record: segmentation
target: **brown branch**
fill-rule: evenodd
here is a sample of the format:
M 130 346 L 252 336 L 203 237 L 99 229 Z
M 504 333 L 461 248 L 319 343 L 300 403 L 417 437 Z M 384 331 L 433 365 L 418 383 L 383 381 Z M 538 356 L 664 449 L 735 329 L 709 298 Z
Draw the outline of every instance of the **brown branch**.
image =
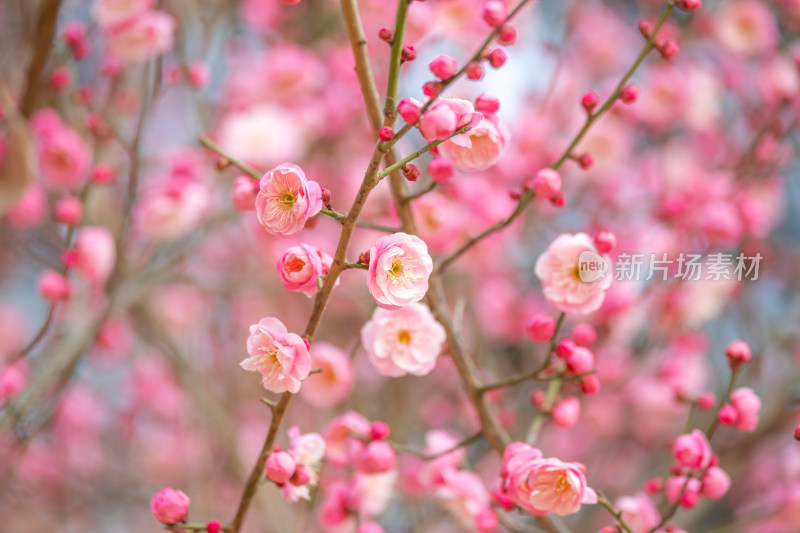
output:
M 39 89 L 39 80 L 47 60 L 54 37 L 61 0 L 45 0 L 41 8 L 36 25 L 34 50 L 33 57 L 27 71 L 25 86 L 20 105 L 20 112 L 25 118 L 29 118 L 34 110 Z

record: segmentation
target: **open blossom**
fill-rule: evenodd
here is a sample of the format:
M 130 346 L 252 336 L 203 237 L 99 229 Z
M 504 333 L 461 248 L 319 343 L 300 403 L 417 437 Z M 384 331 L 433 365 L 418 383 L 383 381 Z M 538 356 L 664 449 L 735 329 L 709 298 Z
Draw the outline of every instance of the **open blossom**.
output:
M 164 180 L 159 180 L 155 183 L 145 188 L 141 198 L 136 207 L 135 216 L 138 228 L 147 238 L 157 241 L 169 240 L 181 237 L 193 230 L 205 215 L 211 200 L 210 191 L 207 185 L 199 180 L 183 177 L 171 177 Z
M 259 192 L 256 198 L 256 211 L 258 220 L 268 233 L 275 235 L 288 235 L 296 233 L 302 229 L 309 218 L 319 213 L 322 207 L 322 193 L 319 184 L 314 181 L 307 180 L 303 171 L 296 165 L 284 163 L 266 173 L 261 179 Z
M 320 373 L 309 376 L 309 385 L 303 388 L 301 394 L 305 400 L 316 407 L 325 408 L 333 407 L 344 401 L 352 391 L 354 378 L 353 370 L 348 354 L 331 344 L 324 342 L 315 342 L 311 348 L 310 352 L 314 368 L 322 369 Z
M 86 226 L 78 230 L 75 242 L 75 249 L 77 253 L 77 270 L 91 282 L 100 284 L 105 282 L 113 269 L 116 259 L 116 249 L 113 237 L 107 228 L 96 226 Z
M 154 495 L 151 500 L 151 510 L 155 518 L 160 522 L 167 525 L 176 524 L 185 520 L 188 514 L 190 503 L 190 499 L 186 494 L 179 490 L 169 488 L 165 488 Z
M 468 125 L 475 127 L 480 123 L 483 117 L 475 111 L 472 103 L 466 100 L 455 98 L 441 98 L 420 118 L 419 123 L 420 132 L 426 140 L 445 139 L 451 135 L 458 128 Z M 467 148 L 471 146 L 469 137 L 464 133 L 454 137 L 456 143 Z
M 303 434 L 298 427 L 294 426 L 288 429 L 290 444 L 288 452 L 295 464 L 295 471 L 286 484 L 280 487 L 284 498 L 291 503 L 296 503 L 301 499 L 310 500 L 310 489 L 317 485 L 319 478 L 318 470 L 325 455 L 326 443 L 322 436 L 317 433 L 309 433 Z
M 758 413 L 761 407 L 761 402 L 759 398 L 751 388 L 745 387 L 741 387 L 736 389 L 731 393 L 729 403 L 735 409 L 738 415 L 736 419 L 735 427 L 740 430 L 749 432 L 753 432 L 756 428 L 759 420 Z
M 369 435 L 371 424 L 366 418 L 354 411 L 349 411 L 330 421 L 323 430 L 323 434 L 326 444 L 326 452 L 325 457 L 328 462 L 337 466 L 346 466 L 359 457 L 364 447 L 364 442 L 353 436 L 353 432 L 360 435 Z
M 425 242 L 413 235 L 400 232 L 379 238 L 370 252 L 370 258 L 367 288 L 379 307 L 390 310 L 397 309 L 423 299 L 428 288 L 428 279 L 432 271 L 433 267 Z
M 150 9 L 155 0 L 95 0 L 91 11 L 93 16 L 101 28 L 105 28 L 129 21 L 134 18 Z
M 504 454 L 501 475 L 503 480 L 502 489 L 520 507 L 537 516 L 553 513 L 563 516 L 577 512 L 582 504 L 597 504 L 597 496 L 594 490 L 588 487 L 585 476 L 585 466 L 579 463 L 562 461 L 556 458 L 544 458 L 539 450 L 519 441 L 508 445 Z
M 690 433 L 679 436 L 675 441 L 673 447 L 673 454 L 676 460 L 684 467 L 695 469 L 705 469 L 710 464 L 713 457 L 713 453 L 709 442 L 705 435 L 702 431 L 695 429 Z
M 623 496 L 616 500 L 615 507 L 622 513 L 622 517 L 631 529 L 632 533 L 647 533 L 660 522 L 660 516 L 657 508 L 650 498 L 645 494 L 640 492 L 634 496 Z
M 260 372 L 262 376 L 262 384 L 267 390 L 277 393 L 290 392 L 295 393 L 299 391 L 302 380 L 308 377 L 311 367 L 311 360 L 307 345 L 300 336 L 288 332 L 284 324 L 276 318 L 262 318 L 258 324 L 250 326 L 250 335 L 247 341 L 247 349 L 249 357 L 241 362 L 240 366 L 246 370 Z
M 289 291 L 301 292 L 310 297 L 318 291 L 317 281 L 320 276 L 326 275 L 332 262 L 332 257 L 307 244 L 301 244 L 288 249 L 278 261 L 278 270 L 284 287 Z
M 479 476 L 473 472 L 460 470 L 450 470 L 444 472 L 441 483 L 436 489 L 435 493 L 445 507 L 459 523 L 464 525 L 465 530 L 483 532 L 495 531 L 498 524 L 498 519 L 490 505 L 490 496 Z
M 361 333 L 362 343 L 374 368 L 382 375 L 395 377 L 411 374 L 419 376 L 428 374 L 434 367 L 446 337 L 444 329 L 434 318 L 426 305 L 415 303 L 392 311 L 379 308 L 375 310 L 372 319 L 363 326 Z
M 714 17 L 714 32 L 719 40 L 726 48 L 735 53 L 745 55 L 758 55 L 769 51 L 777 45 L 780 35 L 774 16 L 763 2 L 752 0 L 741 0 L 733 2 L 726 3 Z
M 89 168 L 91 163 L 91 151 L 89 147 L 77 132 L 62 122 L 57 112 L 51 109 L 46 109 L 36 113 L 31 122 L 35 135 L 37 160 L 42 179 L 45 184 L 56 189 L 75 189 L 84 183 L 88 177 Z
M 123 24 L 110 27 L 105 29 L 109 52 L 115 57 L 125 62 L 132 63 L 142 63 L 167 51 L 172 47 L 176 24 L 174 18 L 165 12 L 152 10 L 144 12 Z
M 596 279 L 583 281 L 581 277 L 582 262 L 591 262 L 608 265 L 607 259 L 598 253 L 592 238 L 583 232 L 575 234 L 563 234 L 556 238 L 538 259 L 535 266 L 535 273 L 541 281 L 545 297 L 561 311 L 587 314 L 595 311 L 602 305 L 606 290 L 610 287 L 612 279 L 607 272 Z
M 466 133 L 458 135 L 439 145 L 439 152 L 442 156 L 451 161 L 457 169 L 468 172 L 487 169 L 497 163 L 504 153 L 510 141 L 510 133 L 508 129 L 495 115 L 487 114 L 478 122 L 473 119 L 471 129 Z

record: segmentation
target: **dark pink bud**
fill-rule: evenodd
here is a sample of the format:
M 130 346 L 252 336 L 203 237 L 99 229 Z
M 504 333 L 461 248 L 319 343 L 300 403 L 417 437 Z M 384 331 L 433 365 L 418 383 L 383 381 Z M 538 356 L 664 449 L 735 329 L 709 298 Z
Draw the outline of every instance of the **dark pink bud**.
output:
M 482 17 L 491 27 L 500 27 L 508 18 L 508 12 L 504 3 L 499 0 L 489 0 L 483 4 Z
M 211 521 L 207 523 L 206 529 L 207 533 L 218 533 L 221 531 L 222 527 L 219 521 Z
M 516 189 L 511 189 L 508 194 L 511 199 L 516 201 L 520 199 L 522 195 L 520 191 Z
M 364 265 L 368 266 L 370 262 L 370 251 L 363 251 L 359 256 L 358 263 Z
M 559 357 L 563 359 L 567 359 L 574 351 L 576 347 L 575 342 L 569 337 L 560 339 L 556 345 L 555 350 L 555 354 Z
M 553 318 L 543 313 L 536 313 L 531 319 L 527 327 L 527 333 L 532 340 L 536 342 L 547 342 L 552 338 L 555 332 L 556 321 Z
M 379 130 L 378 135 L 380 140 L 384 142 L 390 141 L 394 138 L 395 134 L 392 128 L 388 127 L 384 127 Z
M 532 405 L 540 409 L 544 403 L 545 397 L 545 391 L 538 389 L 532 392 L 530 396 L 530 401 Z
M 600 383 L 599 379 L 596 375 L 592 374 L 581 378 L 580 383 L 581 392 L 586 395 L 590 395 L 594 394 L 598 392 L 600 388 Z
M 572 331 L 571 337 L 577 345 L 584 346 L 589 346 L 595 342 L 597 335 L 594 327 L 587 323 L 580 323 L 575 325 Z
M 660 43 L 659 43 L 657 47 L 661 55 L 665 60 L 669 60 L 676 55 L 677 55 L 679 51 L 679 47 L 675 41 L 671 40 L 666 40 Z
M 580 166 L 584 169 L 590 168 L 593 164 L 594 160 L 592 155 L 588 153 L 584 153 L 578 157 L 578 162 Z
M 706 392 L 697 398 L 696 402 L 698 407 L 701 409 L 707 410 L 713 408 L 716 402 L 716 395 L 712 392 Z
M 500 104 L 499 98 L 493 95 L 486 93 L 479 95 L 475 102 L 476 110 L 482 113 L 489 114 L 494 114 L 499 110 Z
M 331 209 L 332 209 L 332 195 L 329 189 L 323 188 L 321 188 L 321 192 L 323 204 L 326 208 Z
M 72 80 L 72 73 L 67 67 L 60 67 L 55 69 L 54 69 L 50 76 L 49 82 L 50 86 L 55 92 L 59 92 L 68 86 Z
M 385 422 L 380 421 L 376 421 L 371 424 L 370 431 L 370 438 L 374 440 L 381 440 L 386 438 L 390 435 L 391 431 L 389 427 Z
M 737 422 L 739 414 L 737 410 L 731 405 L 725 405 L 719 410 L 718 417 L 720 424 L 727 426 L 733 425 Z
M 638 87 L 632 84 L 628 84 L 622 89 L 620 93 L 620 99 L 626 104 L 631 104 L 636 101 L 639 93 Z
M 800 441 L 800 425 L 798 425 L 795 429 L 794 436 L 795 440 L 796 440 Z
M 528 185 L 533 189 L 537 197 L 545 199 L 551 199 L 558 195 L 561 191 L 562 181 L 558 172 L 550 168 L 545 168 L 539 170 Z
M 295 473 L 297 466 L 294 460 L 290 454 L 284 451 L 278 451 L 268 456 L 266 463 L 266 477 L 280 486 L 290 480 Z
M 409 62 L 415 60 L 417 56 L 417 53 L 414 47 L 410 45 L 404 45 L 401 51 L 401 61 L 405 62 Z
M 429 68 L 432 73 L 440 79 L 445 80 L 453 76 L 457 70 L 457 63 L 455 59 L 447 55 L 439 55 L 429 63 Z
M 378 35 L 380 39 L 390 44 L 393 39 L 393 31 L 387 28 L 383 28 L 379 30 Z
M 606 254 L 610 252 L 615 248 L 617 243 L 615 235 L 611 232 L 607 231 L 601 231 L 595 238 L 595 245 L 598 251 L 602 254 Z
M 702 6 L 702 0 L 676 0 L 676 6 L 683 10 L 690 11 L 694 11 L 698 9 Z
M 638 27 L 640 33 L 645 39 L 649 39 L 652 34 L 653 28 L 652 24 L 646 21 L 641 21 Z
M 59 199 L 55 206 L 54 213 L 55 219 L 59 222 L 67 225 L 72 226 L 78 223 L 82 217 L 82 204 L 77 198 L 71 197 L 65 197 L 60 199 Z
M 498 68 L 502 67 L 505 63 L 507 59 L 507 53 L 501 48 L 496 48 L 489 53 L 489 62 L 493 68 Z
M 581 104 L 587 112 L 587 113 L 591 113 L 595 109 L 599 102 L 599 99 L 596 93 L 592 91 L 588 91 L 582 96 L 581 100 Z
M 566 204 L 566 200 L 565 196 L 562 191 L 561 191 L 551 198 L 550 199 L 550 203 L 556 207 L 562 208 Z
M 403 175 L 408 181 L 415 182 L 419 177 L 421 173 L 419 169 L 416 165 L 411 164 L 407 164 L 401 168 Z
M 394 469 L 396 465 L 396 455 L 394 450 L 387 442 L 376 440 L 369 443 L 363 450 L 356 462 L 356 467 L 362 472 L 368 474 L 375 474 L 387 472 Z
M 71 286 L 69 280 L 62 274 L 52 269 L 48 269 L 41 273 L 38 282 L 38 288 L 41 295 L 47 300 L 51 302 L 56 302 L 65 300 L 69 298 L 71 291 Z
M 497 40 L 498 44 L 504 46 L 508 46 L 512 45 L 516 42 L 517 34 L 515 28 L 509 25 L 502 26 L 498 35 Z
M 569 372 L 573 374 L 582 374 L 590 371 L 594 368 L 595 362 L 594 354 L 586 348 L 581 346 L 577 346 L 566 360 Z
M 654 495 L 659 493 L 663 490 L 664 486 L 663 480 L 659 478 L 648 478 L 644 483 L 644 490 L 647 494 Z
M 399 103 L 397 109 L 400 115 L 407 124 L 414 125 L 419 121 L 421 114 L 421 109 L 419 105 L 412 101 L 407 99 L 402 99 Z
M 103 184 L 107 184 L 113 182 L 114 178 L 114 170 L 110 165 L 102 163 L 95 164 L 92 174 L 92 180 L 96 183 Z
M 431 82 L 426 82 L 423 86 L 423 93 L 430 98 L 434 98 L 440 94 L 442 90 L 442 86 L 441 82 L 429 81 Z
M 482 79 L 484 73 L 482 65 L 478 62 L 472 62 L 468 64 L 466 71 L 467 78 L 471 80 L 478 80 Z
M 741 340 L 736 340 L 726 347 L 725 353 L 729 361 L 729 366 L 734 370 L 742 364 L 750 361 L 752 357 L 751 350 L 747 343 Z
M 444 183 L 450 180 L 454 175 L 454 167 L 452 162 L 440 156 L 438 157 L 434 157 L 430 162 L 427 169 L 428 173 L 436 183 Z
M 304 464 L 300 464 L 295 471 L 294 474 L 289 481 L 292 485 L 298 486 L 303 486 L 309 483 L 312 478 L 312 474 L 310 468 Z

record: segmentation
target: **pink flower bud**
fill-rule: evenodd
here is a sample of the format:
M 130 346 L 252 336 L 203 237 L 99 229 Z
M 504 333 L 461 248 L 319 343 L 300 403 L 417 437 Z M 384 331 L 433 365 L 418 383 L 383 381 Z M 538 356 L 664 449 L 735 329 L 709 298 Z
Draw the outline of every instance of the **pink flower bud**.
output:
M 631 84 L 624 86 L 620 93 L 620 99 L 626 104 L 631 104 L 636 101 L 639 93 L 638 86 Z
M 381 28 L 378 33 L 379 38 L 385 42 L 390 43 L 393 39 L 393 31 L 387 28 Z
M 52 269 L 48 269 L 41 273 L 38 282 L 38 288 L 41 295 L 47 300 L 51 302 L 63 301 L 69 298 L 71 291 L 71 286 L 69 280 L 62 274 Z
M 437 184 L 445 183 L 451 179 L 454 175 L 454 167 L 452 162 L 444 157 L 439 156 L 433 158 L 429 163 L 427 169 L 428 173 Z
M 581 378 L 580 383 L 581 392 L 586 395 L 590 395 L 594 394 L 598 392 L 600 388 L 600 383 L 599 379 L 596 375 L 592 374 Z
M 415 60 L 417 56 L 417 53 L 414 47 L 410 45 L 406 45 L 402 47 L 401 54 L 401 61 L 405 62 L 409 62 Z
M 545 397 L 545 391 L 537 389 L 532 392 L 530 396 L 530 403 L 534 406 L 541 409 L 544 403 Z
M 466 75 L 468 79 L 475 81 L 482 79 L 484 73 L 482 65 L 478 62 L 472 62 L 467 65 L 466 71 Z
M 589 346 L 595 342 L 597 335 L 595 329 L 590 324 L 584 323 L 579 323 L 573 328 L 571 337 L 577 345 L 584 346 Z
M 101 184 L 105 184 L 112 183 L 114 179 L 114 173 L 113 169 L 110 165 L 102 163 L 95 164 L 92 174 L 92 180 L 96 183 Z
M 401 168 L 403 175 L 408 181 L 412 182 L 416 182 L 419 177 L 421 173 L 419 169 L 416 165 L 411 164 L 407 164 L 402 167 Z
M 558 172 L 550 168 L 545 168 L 538 171 L 529 184 L 534 191 L 536 196 L 545 199 L 550 199 L 555 197 L 561 190 L 562 182 Z
M 617 529 L 613 527 L 607 526 L 606 526 L 597 532 L 600 533 L 617 533 Z
M 272 454 L 267 458 L 266 465 L 266 477 L 280 486 L 290 480 L 295 473 L 297 468 L 295 461 L 290 454 L 284 451 L 279 451 Z
M 638 29 L 640 33 L 645 39 L 649 39 L 652 34 L 653 28 L 652 24 L 646 21 L 642 21 L 638 26 Z
M 663 58 L 666 60 L 670 60 L 673 57 L 679 53 L 679 47 L 675 41 L 671 40 L 667 40 L 659 44 L 658 50 Z
M 567 359 L 570 355 L 571 356 L 576 347 L 575 342 L 570 338 L 563 338 L 558 341 L 555 348 L 555 352 L 557 356 L 563 359 Z
M 691 490 L 687 488 L 687 490 L 683 493 L 681 497 L 680 502 L 681 507 L 686 509 L 690 509 L 694 508 L 697 504 L 699 500 L 699 492 L 695 490 Z
M 429 63 L 429 69 L 434 75 L 443 80 L 449 79 L 451 77 L 457 72 L 457 63 L 455 59 L 447 55 L 439 55 Z
M 503 2 L 499 0 L 489 0 L 483 4 L 482 17 L 491 27 L 500 27 L 508 19 L 508 12 L 507 8 Z
M 76 197 L 65 197 L 58 200 L 55 206 L 54 213 L 55 219 L 59 222 L 67 225 L 72 226 L 78 223 L 82 217 L 82 204 Z
M 360 524 L 356 533 L 385 533 L 381 525 L 376 522 L 369 521 L 371 522 L 363 522 Z
M 560 208 L 564 206 L 566 202 L 565 196 L 562 191 L 559 191 L 554 197 L 550 198 L 550 203 L 554 206 Z
M 752 357 L 751 349 L 747 343 L 741 340 L 737 340 L 726 346 L 725 353 L 729 361 L 729 365 L 733 370 L 742 364 L 750 361 Z
M 676 0 L 676 6 L 683 10 L 690 11 L 694 11 L 698 9 L 702 6 L 702 0 Z
M 430 141 L 438 139 L 441 140 L 446 139 L 451 136 L 458 126 L 458 117 L 455 112 L 450 106 L 444 105 L 437 105 L 425 112 L 419 120 L 419 126 L 420 132 L 426 140 Z
M 285 5 L 294 5 L 299 3 L 301 1 L 299 0 L 279 0 Z
M 489 62 L 493 68 L 497 69 L 503 66 L 507 59 L 507 53 L 501 48 L 496 48 L 490 52 L 489 57 Z
M 421 116 L 420 107 L 418 104 L 408 99 L 402 99 L 399 103 L 397 109 L 399 114 L 406 123 L 412 125 L 417 124 Z
M 695 429 L 690 433 L 678 436 L 673 444 L 673 455 L 677 462 L 683 467 L 697 470 L 707 468 L 710 463 L 713 454 L 708 440 L 703 432 Z
M 221 531 L 222 527 L 219 521 L 211 521 L 207 523 L 206 529 L 207 533 L 218 533 Z
M 19 360 L 0 369 L 0 406 L 7 399 L 18 394 L 24 389 L 27 384 L 29 371 L 27 363 L 23 360 Z
M 430 98 L 434 98 L 440 94 L 443 89 L 442 83 L 438 81 L 429 81 L 424 84 L 422 88 L 424 94 Z
M 508 46 L 512 45 L 516 42 L 517 34 L 515 28 L 509 25 L 502 26 L 498 35 L 497 40 L 498 44 L 504 46 Z
M 730 426 L 736 424 L 738 417 L 738 412 L 733 406 L 729 405 L 725 405 L 719 410 L 718 417 L 719 423 L 726 426 Z
M 499 98 L 494 95 L 486 93 L 479 95 L 475 102 L 475 107 L 477 111 L 486 114 L 494 114 L 499 110 L 500 104 Z
M 593 164 L 594 160 L 592 155 L 589 153 L 584 153 L 578 157 L 578 162 L 582 169 L 586 169 L 590 168 Z
M 239 176 L 235 178 L 232 191 L 232 198 L 234 207 L 240 212 L 255 211 L 255 201 L 259 188 L 258 182 L 246 176 Z
M 659 478 L 650 478 L 645 481 L 643 486 L 644 490 L 647 494 L 654 495 L 659 493 L 663 490 L 664 486 L 663 481 Z
M 203 61 L 197 61 L 188 66 L 188 79 L 190 84 L 195 88 L 200 89 L 206 86 L 210 78 L 211 71 L 209 65 Z
M 391 431 L 389 427 L 385 422 L 380 421 L 376 421 L 371 424 L 370 430 L 370 438 L 374 440 L 381 440 L 386 438 L 390 435 Z
M 582 374 L 591 371 L 594 367 L 595 363 L 594 354 L 586 348 L 581 346 L 576 346 L 566 360 L 568 369 L 573 374 Z
M 396 455 L 394 449 L 387 443 L 383 441 L 378 440 L 368 443 L 355 463 L 359 471 L 368 474 L 376 474 L 390 471 L 394 469 L 396 465 Z
M 311 481 L 312 477 L 312 473 L 310 469 L 307 465 L 301 464 L 296 466 L 297 467 L 294 473 L 289 481 L 292 485 L 300 487 L 306 485 Z
M 59 92 L 68 86 L 72 80 L 72 75 L 70 70 L 65 67 L 61 67 L 54 69 L 50 76 L 49 83 L 50 87 L 56 92 Z
M 391 127 L 384 127 L 379 130 L 378 135 L 380 140 L 384 142 L 390 141 L 394 138 L 395 134 Z
M 581 105 L 583 106 L 587 113 L 591 113 L 599 103 L 599 99 L 596 93 L 592 91 L 588 91 L 582 96 L 581 101 Z
M 601 231 L 595 238 L 595 245 L 599 253 L 606 254 L 612 251 L 616 247 L 617 243 L 616 237 L 613 232 L 605 231 Z
M 707 392 L 698 397 L 696 402 L 698 407 L 705 410 L 713 408 L 713 407 L 716 402 L 716 395 L 712 392 Z
M 553 422 L 560 427 L 566 428 L 574 426 L 578 419 L 580 414 L 580 403 L 577 397 L 573 396 L 570 396 L 556 403 L 552 410 Z
M 492 493 L 492 498 L 494 502 L 504 509 L 508 511 L 514 508 L 515 504 L 512 498 L 503 490 L 502 486 L 498 486 Z
M 479 533 L 489 533 L 495 531 L 497 528 L 499 520 L 494 512 L 490 507 L 486 506 L 481 509 L 475 517 L 475 527 Z
M 179 523 L 185 520 L 188 514 L 190 503 L 189 497 L 181 491 L 169 488 L 164 488 L 153 496 L 150 503 L 152 513 L 157 520 L 163 524 L 170 525 Z
M 321 192 L 323 204 L 326 208 L 330 209 L 334 208 L 332 206 L 332 194 L 329 189 L 323 188 L 322 187 Z
M 729 489 L 731 484 L 731 480 L 728 474 L 722 469 L 716 466 L 711 466 L 705 473 L 702 478 L 702 486 L 700 494 L 705 497 L 714 500 L 722 498 L 726 494 Z
M 556 321 L 553 318 L 543 313 L 536 313 L 531 319 L 527 327 L 527 333 L 532 340 L 536 342 L 547 342 L 552 338 L 555 332 Z

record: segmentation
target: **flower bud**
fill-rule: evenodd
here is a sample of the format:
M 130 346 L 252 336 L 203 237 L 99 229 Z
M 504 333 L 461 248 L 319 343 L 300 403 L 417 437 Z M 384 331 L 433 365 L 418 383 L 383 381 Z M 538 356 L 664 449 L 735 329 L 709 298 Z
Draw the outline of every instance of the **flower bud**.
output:
M 396 454 L 392 447 L 384 441 L 377 440 L 369 443 L 363 450 L 356 462 L 356 467 L 362 472 L 368 474 L 375 474 L 387 472 L 394 469 L 396 465 Z
M 394 138 L 395 134 L 391 127 L 384 127 L 379 130 L 378 135 L 380 140 L 384 142 L 390 141 Z
M 55 206 L 54 213 L 55 219 L 59 222 L 70 226 L 74 226 L 81 220 L 83 211 L 81 202 L 77 198 L 71 197 L 65 197 L 58 200 Z
M 284 451 L 278 451 L 268 456 L 266 463 L 266 477 L 280 486 L 290 480 L 295 473 L 297 468 L 295 461 L 290 454 Z
M 697 398 L 696 402 L 698 407 L 705 410 L 713 408 L 713 407 L 716 402 L 716 395 L 712 392 L 706 392 Z
M 466 71 L 466 75 L 468 79 L 475 81 L 482 79 L 484 73 L 482 65 L 478 62 L 472 62 L 467 65 Z
M 531 319 L 527 327 L 527 333 L 532 340 L 536 342 L 547 342 L 552 338 L 555 332 L 556 321 L 553 318 L 543 313 L 536 313 Z
M 402 46 L 401 55 L 401 62 L 409 62 L 415 60 L 417 56 L 417 53 L 414 47 L 409 45 Z
M 598 104 L 599 103 L 599 99 L 597 95 L 594 91 L 588 91 L 582 96 L 581 100 L 581 104 L 586 111 L 586 112 L 591 114 Z
M 729 489 L 731 484 L 731 480 L 728 474 L 722 469 L 716 466 L 711 466 L 705 473 L 702 478 L 702 486 L 700 494 L 705 497 L 714 500 L 720 499 L 726 494 Z
M 578 162 L 582 169 L 586 169 L 590 168 L 593 164 L 594 160 L 592 155 L 589 153 L 585 153 L 578 156 Z
M 694 11 L 698 9 L 702 6 L 702 0 L 676 0 L 675 5 L 681 9 L 688 11 Z
M 218 533 L 221 531 L 222 527 L 219 521 L 211 521 L 206 525 L 206 529 L 207 533 Z
M 408 99 L 402 99 L 399 103 L 397 107 L 398 112 L 402 118 L 407 124 L 414 125 L 419 121 L 421 114 L 421 109 L 418 104 Z
M 307 465 L 301 464 L 296 466 L 297 467 L 293 475 L 289 481 L 292 485 L 297 486 L 303 486 L 307 484 L 311 481 L 312 477 L 312 473 L 310 469 Z
M 489 57 L 489 62 L 493 68 L 497 69 L 503 66 L 507 59 L 507 53 L 501 48 L 496 48 L 490 52 Z
M 553 199 L 561 190 L 562 182 L 558 172 L 550 168 L 545 168 L 539 170 L 529 184 L 530 188 L 534 190 L 536 196 L 545 199 Z
M 499 98 L 494 95 L 486 93 L 479 95 L 475 102 L 475 107 L 477 111 L 486 114 L 494 114 L 499 110 L 500 104 Z
M 638 86 L 631 84 L 624 86 L 620 93 L 620 99 L 626 104 L 631 104 L 636 101 L 639 93 Z
M 499 27 L 508 19 L 508 11 L 506 6 L 501 0 L 489 0 L 483 4 L 482 17 L 491 27 Z
M 652 24 L 646 21 L 641 21 L 638 27 L 640 33 L 645 39 L 649 39 L 652 34 L 653 28 Z
M 497 40 L 498 44 L 504 46 L 508 46 L 512 45 L 516 42 L 517 34 L 515 28 L 509 25 L 502 26 L 498 35 Z
M 725 353 L 729 361 L 729 365 L 731 369 L 735 369 L 742 364 L 750 361 L 752 357 L 751 350 L 747 343 L 741 340 L 737 340 L 726 346 Z
M 390 43 L 393 39 L 393 31 L 387 28 L 381 28 L 378 33 L 379 38 L 385 42 Z
M 648 478 L 644 483 L 643 487 L 645 492 L 650 495 L 654 495 L 659 493 L 663 490 L 664 486 L 663 480 L 659 478 Z
M 580 402 L 576 396 L 570 396 L 560 401 L 554 405 L 551 415 L 555 424 L 560 427 L 567 428 L 575 425 L 580 415 Z
M 567 359 L 574 351 L 576 347 L 575 342 L 570 338 L 562 338 L 557 342 L 555 349 L 555 354 L 559 357 L 563 359 Z
M 450 180 L 454 175 L 454 167 L 451 161 L 441 156 L 437 156 L 430 161 L 427 168 L 428 173 L 436 183 L 444 183 Z
M 391 431 L 389 427 L 385 422 L 380 421 L 376 421 L 371 424 L 370 431 L 370 438 L 374 440 L 381 440 L 386 438 L 390 435 Z
M 669 60 L 676 55 L 679 51 L 679 47 L 675 41 L 671 40 L 666 40 L 657 44 L 657 48 L 662 57 L 666 60 Z
M 408 181 L 415 182 L 419 177 L 421 173 L 419 169 L 416 165 L 411 164 L 407 164 L 401 168 L 403 175 Z
M 573 374 L 582 374 L 590 371 L 594 368 L 595 362 L 594 354 L 586 348 L 581 346 L 576 346 L 566 360 L 569 372 Z
M 571 336 L 576 344 L 582 346 L 589 346 L 595 342 L 597 335 L 594 327 L 587 323 L 579 323 L 573 328 Z
M 795 429 L 794 436 L 795 440 L 796 440 L 800 441 L 800 425 L 798 425 Z
M 590 395 L 594 394 L 598 392 L 600 388 L 600 382 L 598 377 L 594 374 L 590 374 L 581 378 L 580 383 L 581 392 L 586 395 Z
M 93 182 L 100 184 L 105 184 L 112 183 L 114 179 L 114 173 L 113 169 L 110 165 L 103 163 L 97 163 L 92 172 L 92 178 Z
M 612 232 L 606 231 L 601 231 L 595 238 L 595 245 L 598 251 L 602 254 L 606 254 L 612 251 L 616 246 L 617 242 L 616 237 Z
M 443 89 L 442 83 L 438 81 L 429 81 L 424 84 L 422 88 L 424 94 L 430 98 L 434 98 L 440 94 Z
M 457 63 L 455 59 L 447 55 L 439 55 L 429 63 L 429 69 L 434 75 L 443 80 L 449 79 L 451 77 L 457 72 Z
M 190 503 L 189 497 L 181 491 L 169 488 L 164 488 L 153 496 L 150 503 L 152 513 L 159 522 L 166 525 L 171 525 L 179 523 L 185 520 L 188 514 Z
M 737 410 L 731 405 L 725 405 L 719 410 L 718 417 L 719 423 L 726 426 L 730 426 L 736 424 L 739 415 Z
M 62 274 L 52 269 L 48 269 L 41 273 L 38 282 L 38 288 L 41 295 L 47 300 L 51 302 L 55 302 L 67 300 L 71 293 L 71 286 L 69 280 Z

